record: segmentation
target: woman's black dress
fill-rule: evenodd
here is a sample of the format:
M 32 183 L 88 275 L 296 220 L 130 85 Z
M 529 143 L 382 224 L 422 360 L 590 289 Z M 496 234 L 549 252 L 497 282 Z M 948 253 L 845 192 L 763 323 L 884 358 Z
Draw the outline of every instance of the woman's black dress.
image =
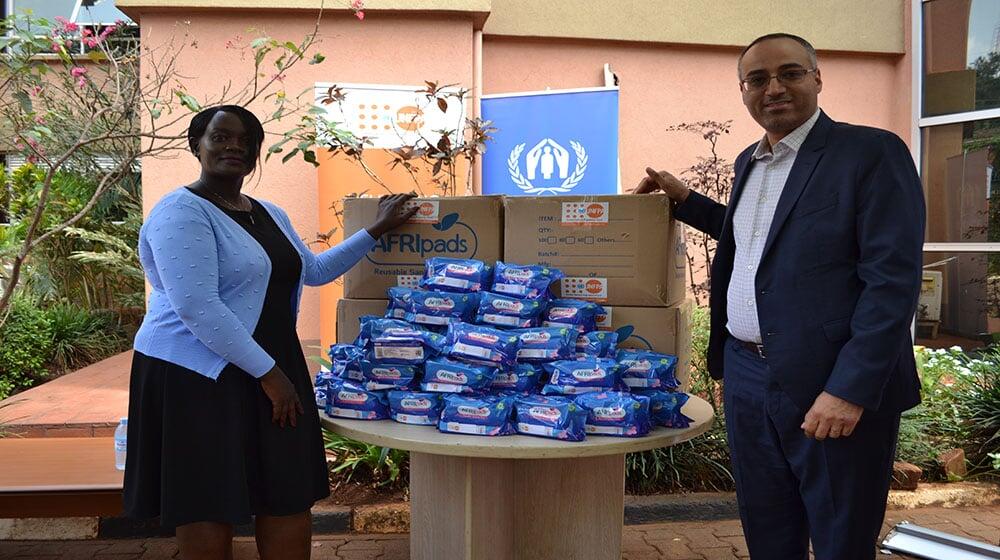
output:
M 288 515 L 308 511 L 314 502 L 329 495 L 328 475 L 320 425 L 308 368 L 296 333 L 293 301 L 297 293 L 302 264 L 300 256 L 263 206 L 253 200 L 251 212 L 233 211 L 216 205 L 245 229 L 264 248 L 271 262 L 271 273 L 261 315 L 253 334 L 254 340 L 273 357 L 295 387 L 306 414 L 298 416 L 297 427 L 281 427 L 272 422 L 272 406 L 259 381 L 230 363 L 215 381 L 181 366 L 135 352 L 130 380 L 128 446 L 124 488 L 124 511 L 127 516 L 140 519 L 160 518 L 161 527 L 170 528 L 193 522 L 208 521 L 235 524 L 247 524 L 253 515 Z

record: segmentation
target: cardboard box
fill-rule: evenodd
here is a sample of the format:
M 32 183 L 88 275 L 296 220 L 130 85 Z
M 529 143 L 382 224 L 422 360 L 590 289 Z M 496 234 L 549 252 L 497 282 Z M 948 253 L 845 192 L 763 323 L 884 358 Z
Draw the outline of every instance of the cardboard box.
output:
M 424 273 L 425 259 L 437 256 L 476 259 L 492 264 L 502 258 L 503 230 L 503 204 L 500 196 L 469 196 L 413 199 L 422 208 L 410 222 L 383 236 L 369 254 L 344 275 L 344 294 L 345 298 L 372 299 L 384 299 L 388 288 L 395 286 L 414 287 Z M 348 237 L 362 228 L 374 222 L 378 208 L 378 198 L 349 198 L 344 200 L 344 236 Z
M 383 316 L 388 306 L 388 300 L 340 299 L 337 304 L 337 314 L 336 323 L 337 343 L 350 344 L 356 339 L 360 331 L 359 317 L 366 315 L 372 315 Z
M 639 307 L 605 306 L 607 314 L 598 318 L 598 329 L 619 332 L 618 347 L 646 349 L 678 356 L 678 378 L 686 390 L 689 386 L 691 355 L 691 339 L 690 324 L 693 302 L 685 301 L 678 305 L 670 307 Z
M 680 302 L 686 295 L 686 259 L 682 225 L 671 219 L 669 199 L 664 195 L 611 195 L 580 197 L 505 197 L 505 230 L 504 261 L 520 264 L 542 264 L 560 269 L 567 275 L 555 289 L 563 297 L 586 299 L 618 306 L 664 307 Z

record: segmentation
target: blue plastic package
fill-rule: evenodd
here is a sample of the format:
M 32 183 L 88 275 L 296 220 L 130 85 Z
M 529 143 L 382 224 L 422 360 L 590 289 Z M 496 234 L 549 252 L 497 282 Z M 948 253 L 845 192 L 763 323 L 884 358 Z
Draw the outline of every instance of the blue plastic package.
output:
M 489 327 L 462 323 L 453 323 L 449 327 L 445 352 L 452 358 L 479 363 L 504 367 L 511 367 L 515 362 L 520 343 L 519 339 L 516 335 Z
M 315 375 L 314 388 L 314 393 L 316 405 L 318 409 L 325 409 L 330 384 L 333 380 L 338 378 L 334 372 L 324 367 Z
M 386 318 L 391 318 L 404 320 L 410 304 L 411 295 L 414 290 L 410 288 L 400 287 L 392 287 L 387 290 L 389 301 L 385 315 Z
M 490 291 L 525 298 L 536 298 L 547 297 L 551 283 L 564 277 L 563 273 L 557 269 L 535 265 L 519 265 L 498 261 L 495 268 L 493 282 Z
M 638 390 L 633 393 L 650 398 L 650 416 L 653 424 L 677 429 L 689 427 L 692 420 L 681 412 L 683 406 L 689 399 L 689 395 L 681 392 L 668 392 L 656 390 Z
M 650 422 L 650 397 L 623 392 L 601 392 L 581 395 L 576 398 L 575 402 L 588 410 L 586 425 L 587 434 L 627 437 L 640 437 L 648 434 L 651 427 Z
M 593 331 L 586 333 L 580 334 L 576 342 L 575 348 L 578 357 L 586 357 L 615 358 L 617 349 L 618 334 L 616 332 L 602 331 Z
M 616 359 L 621 366 L 621 382 L 631 388 L 643 388 L 669 390 L 674 390 L 680 386 L 675 373 L 678 360 L 676 356 L 658 353 L 646 350 L 621 349 L 617 352 Z
M 371 315 L 364 315 L 359 318 L 360 328 L 358 336 L 355 339 L 351 345 L 362 348 L 368 348 L 371 341 L 371 332 L 373 321 L 385 318 Z M 405 324 L 405 321 L 399 320 L 400 324 Z
M 421 387 L 424 391 L 455 393 L 471 393 L 483 390 L 489 387 L 497 373 L 497 367 L 487 365 L 468 363 L 443 357 L 427 360 L 424 367 L 424 375 Z
M 365 326 L 369 329 L 370 343 L 373 358 L 383 364 L 417 365 L 422 363 L 429 357 L 435 356 L 443 349 L 445 341 L 444 337 L 405 322 L 393 319 L 372 319 Z
M 442 432 L 492 436 L 507 435 L 514 433 L 511 421 L 514 400 L 513 396 L 483 396 L 477 397 L 458 395 L 448 395 L 444 397 L 445 403 L 437 428 Z
M 571 327 L 564 326 L 560 327 L 542 327 L 523 329 L 516 329 L 509 332 L 518 336 L 520 343 L 520 347 L 517 352 L 517 362 L 543 362 L 569 359 L 573 358 L 577 335 L 577 331 Z
M 423 425 L 436 425 L 444 405 L 441 393 L 393 390 L 388 392 L 388 397 L 392 419 L 401 423 Z
M 364 356 L 364 349 L 356 346 L 345 344 L 333 344 L 328 351 L 328 355 L 332 366 L 332 372 L 334 376 L 343 379 L 348 379 L 363 380 L 360 368 L 360 361 Z
M 529 363 L 518 363 L 510 369 L 499 371 L 494 377 L 489 388 L 494 391 L 510 391 L 518 393 L 522 393 L 530 391 L 534 389 L 538 386 L 540 378 L 544 376 L 544 370 L 540 365 Z
M 367 420 L 388 419 L 390 414 L 387 397 L 383 392 L 369 391 L 349 381 L 335 379 L 330 384 L 326 408 L 327 416 Z
M 364 378 L 363 388 L 371 391 L 393 389 L 414 388 L 419 371 L 420 366 L 396 364 L 385 364 L 378 361 L 365 359 L 360 362 L 361 368 Z
M 491 268 L 481 261 L 470 259 L 459 259 L 443 257 L 433 257 L 425 261 L 425 276 L 419 283 L 422 288 L 455 292 L 478 292 L 489 286 Z
M 596 315 L 605 312 L 604 308 L 592 302 L 573 299 L 555 299 L 550 301 L 544 315 L 543 326 L 570 326 L 576 328 L 580 333 L 596 330 Z
M 545 300 L 539 299 L 523 299 L 512 296 L 483 292 L 480 299 L 475 319 L 477 323 L 512 328 L 525 328 L 539 325 L 541 315 L 545 308 Z
M 610 391 L 619 384 L 619 366 L 614 360 L 601 358 L 588 358 L 576 360 L 564 360 L 544 364 L 545 371 L 551 375 L 548 382 L 542 389 L 542 394 L 563 394 L 570 395 L 591 392 Z
M 565 397 L 549 397 L 538 395 L 531 395 L 518 398 L 515 402 L 516 418 L 515 427 L 518 433 L 571 441 L 582 441 L 586 434 L 586 420 L 588 416 L 588 410 Z
M 479 294 L 469 294 L 453 293 L 437 291 L 413 290 L 410 295 L 409 305 L 405 317 L 408 322 L 437 326 L 445 326 L 451 323 L 461 321 L 470 322 L 475 315 L 478 306 Z

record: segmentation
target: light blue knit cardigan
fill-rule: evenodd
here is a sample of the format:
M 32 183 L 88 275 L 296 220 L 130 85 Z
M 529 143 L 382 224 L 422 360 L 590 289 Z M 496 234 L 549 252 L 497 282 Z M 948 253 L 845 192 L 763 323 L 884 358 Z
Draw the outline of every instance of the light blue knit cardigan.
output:
M 226 365 L 231 363 L 255 377 L 261 377 L 273 367 L 275 360 L 253 340 L 252 334 L 260 317 L 272 265 L 263 249 L 246 230 L 213 204 L 185 188 L 180 188 L 163 197 L 151 211 L 140 231 L 139 250 L 140 260 L 152 289 L 146 314 L 134 342 L 135 351 L 179 365 L 215 380 Z M 315 255 L 296 233 L 286 213 L 271 202 L 260 201 L 300 255 L 303 264 L 298 289 L 291 304 L 297 316 L 303 283 L 312 286 L 325 284 L 340 276 L 361 259 L 376 243 L 364 228 L 336 247 Z

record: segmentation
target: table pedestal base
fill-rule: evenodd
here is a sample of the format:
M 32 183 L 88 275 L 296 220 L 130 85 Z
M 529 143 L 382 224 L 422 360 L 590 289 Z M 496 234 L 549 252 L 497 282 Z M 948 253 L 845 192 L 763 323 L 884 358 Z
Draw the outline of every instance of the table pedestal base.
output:
M 416 560 L 464 559 L 469 560 L 573 560 L 617 560 L 621 558 L 624 488 L 624 454 L 579 458 L 553 459 L 508 459 L 474 458 L 410 452 L 411 528 L 411 559 Z

